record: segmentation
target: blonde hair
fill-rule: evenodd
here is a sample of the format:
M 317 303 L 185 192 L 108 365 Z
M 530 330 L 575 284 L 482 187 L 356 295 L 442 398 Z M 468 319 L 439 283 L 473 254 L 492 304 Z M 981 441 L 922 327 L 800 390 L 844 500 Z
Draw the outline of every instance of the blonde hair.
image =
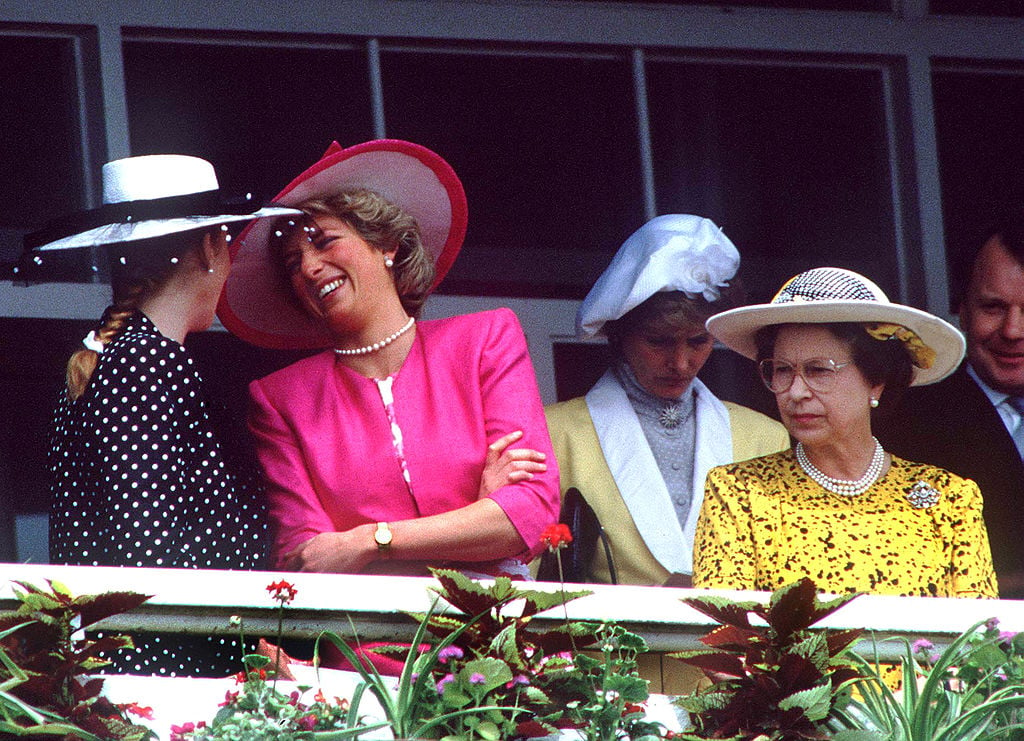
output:
M 432 285 L 436 274 L 434 261 L 422 244 L 419 226 L 414 217 L 399 206 L 389 201 L 377 192 L 366 189 L 351 189 L 329 197 L 308 200 L 297 206 L 314 218 L 317 214 L 331 216 L 346 222 L 369 244 L 383 253 L 395 249 L 395 255 L 392 270 L 397 293 L 404 309 L 409 316 L 418 317 Z
M 108 247 L 111 257 L 113 303 L 105 310 L 99 327 L 94 330 L 96 339 L 105 346 L 111 343 L 123 332 L 128 320 L 143 302 L 160 288 L 181 265 L 180 258 L 190 252 L 202 249 L 203 236 L 211 229 L 203 229 L 146 240 L 140 240 Z M 101 357 L 96 351 L 83 347 L 72 354 L 66 366 L 66 381 L 68 398 L 75 402 L 86 391 Z

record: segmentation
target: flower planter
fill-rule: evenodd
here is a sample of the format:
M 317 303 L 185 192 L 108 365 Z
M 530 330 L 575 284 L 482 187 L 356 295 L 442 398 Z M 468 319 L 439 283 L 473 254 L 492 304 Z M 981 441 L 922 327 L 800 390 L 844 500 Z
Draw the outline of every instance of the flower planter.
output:
M 152 729 L 160 741 L 170 741 L 170 727 L 188 722 L 209 721 L 215 716 L 228 693 L 239 689 L 234 677 L 212 679 L 204 678 L 173 678 L 129 675 L 104 675 L 104 695 L 116 704 L 134 704 L 152 711 L 152 718 L 133 718 L 139 723 Z M 279 681 L 277 687 L 286 694 L 303 687 L 313 687 L 306 696 L 312 695 L 318 688 L 328 697 L 350 698 L 360 680 L 356 672 L 323 669 L 318 673 L 310 667 L 292 664 L 291 668 L 298 681 Z M 662 723 L 670 730 L 678 732 L 684 729 L 685 714 L 671 703 L 674 698 L 664 695 L 651 695 L 647 705 L 648 717 Z M 371 718 L 382 719 L 383 715 L 376 700 L 368 693 L 363 696 L 361 710 Z M 580 731 L 568 730 L 556 735 L 540 738 L 535 741 L 580 741 L 586 737 Z M 360 739 L 394 739 L 386 727 L 360 735 Z

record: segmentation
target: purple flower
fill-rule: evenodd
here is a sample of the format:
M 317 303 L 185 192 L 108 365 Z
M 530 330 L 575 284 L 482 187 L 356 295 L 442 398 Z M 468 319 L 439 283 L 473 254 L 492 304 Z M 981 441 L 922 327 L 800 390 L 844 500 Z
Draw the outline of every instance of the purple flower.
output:
M 999 640 L 1002 642 L 1009 643 L 1013 641 L 1017 634 L 1016 632 L 1006 631 L 1001 631 L 999 634 Z
M 438 654 L 438 660 L 443 663 L 445 663 L 451 659 L 460 659 L 464 657 L 464 651 L 459 647 L 452 644 L 441 649 Z
M 470 684 L 482 684 L 486 681 L 486 677 L 481 673 L 477 672 L 474 672 L 470 675 L 469 680 Z
M 999 624 L 999 618 L 993 617 L 987 620 L 985 624 L 985 628 L 990 631 L 996 630 Z
M 446 685 L 454 680 L 454 675 L 450 673 L 446 675 L 437 683 L 436 688 L 438 693 L 442 694 Z
M 517 686 L 529 686 L 530 683 L 529 678 L 524 675 L 520 674 L 521 675 L 515 675 L 513 679 L 505 684 L 505 689 L 511 689 Z
M 930 641 L 926 639 L 919 639 L 913 643 L 912 648 L 913 652 L 923 654 L 927 653 L 935 648 L 934 644 Z

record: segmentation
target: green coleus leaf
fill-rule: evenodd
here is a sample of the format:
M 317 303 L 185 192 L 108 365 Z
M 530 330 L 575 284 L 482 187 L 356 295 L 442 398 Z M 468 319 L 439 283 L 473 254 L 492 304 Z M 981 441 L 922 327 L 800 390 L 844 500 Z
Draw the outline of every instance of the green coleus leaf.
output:
M 683 598 L 682 602 L 722 624 L 745 628 L 750 628 L 749 615 L 760 605 L 752 601 L 739 601 L 716 595 L 702 595 L 704 596 Z
M 74 600 L 74 605 L 81 617 L 81 623 L 80 627 L 85 628 L 113 615 L 131 611 L 151 598 L 153 596 L 126 591 L 111 592 L 95 595 L 87 595 L 79 597 Z
M 830 663 L 826 636 L 820 632 L 805 631 L 793 636 L 798 639 L 787 647 L 788 652 L 806 659 L 822 672 L 826 671 Z
M 667 656 L 705 671 L 730 677 L 743 677 L 746 673 L 745 664 L 739 656 L 725 652 L 708 649 L 695 649 L 686 651 L 671 653 Z
M 779 709 L 784 711 L 796 708 L 800 709 L 809 720 L 816 723 L 824 720 L 829 714 L 832 692 L 832 688 L 830 682 L 825 682 L 824 684 L 792 694 L 779 700 Z
M 773 592 L 767 610 L 761 607 L 755 610 L 774 629 L 780 640 L 785 641 L 794 633 L 806 629 L 837 610 L 857 597 L 857 594 L 840 596 L 828 601 L 818 600 L 818 589 L 810 578 L 804 577 Z
M 562 589 L 554 592 L 546 592 L 531 590 L 522 590 L 519 596 L 524 599 L 523 617 L 531 617 L 538 613 L 558 607 L 578 598 L 593 594 L 593 590 L 579 590 L 571 591 Z
M 743 628 L 730 625 L 725 625 L 714 629 L 700 639 L 702 643 L 714 648 L 726 650 L 746 651 L 754 647 L 765 646 L 766 642 L 763 633 L 763 629 L 751 628 Z
M 496 577 L 490 585 L 486 586 L 457 571 L 449 569 L 435 569 L 430 569 L 441 585 L 431 589 L 457 609 L 470 616 L 475 616 L 487 613 L 496 613 L 504 606 L 516 600 L 528 600 L 534 595 L 540 593 L 519 589 L 509 577 Z
M 22 613 L 29 612 L 48 612 L 63 610 L 63 604 L 49 595 L 37 593 L 15 593 L 22 605 L 19 609 Z
M 827 644 L 830 655 L 834 657 L 837 656 L 848 648 L 859 639 L 863 632 L 861 629 L 850 629 L 848 630 L 829 630 L 827 634 Z
M 713 690 L 698 692 L 678 698 L 674 703 L 693 714 L 702 714 L 710 710 L 720 710 L 726 708 L 734 697 L 734 693 Z
M 511 664 L 519 668 L 527 666 L 526 658 L 520 655 L 520 647 L 517 640 L 517 630 L 514 623 L 503 628 L 495 635 L 490 644 L 490 652 L 496 654 Z

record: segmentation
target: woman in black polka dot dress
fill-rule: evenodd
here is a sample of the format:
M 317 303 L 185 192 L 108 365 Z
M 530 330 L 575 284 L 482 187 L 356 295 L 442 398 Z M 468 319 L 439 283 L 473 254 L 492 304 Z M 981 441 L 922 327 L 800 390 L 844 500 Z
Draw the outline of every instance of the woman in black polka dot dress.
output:
M 187 333 L 208 329 L 230 265 L 226 222 L 291 211 L 271 208 L 255 213 L 249 204 L 239 213 L 227 212 L 217 196 L 214 169 L 204 160 L 174 154 L 122 159 L 104 166 L 104 208 L 88 212 L 105 225 L 53 241 L 53 229 L 39 233 L 51 239 L 31 246 L 32 259 L 46 267 L 48 250 L 102 245 L 110 258 L 114 302 L 68 363 L 67 385 L 56 410 L 49 456 L 53 499 L 50 521 L 50 558 L 56 564 L 233 569 L 261 569 L 268 542 L 264 506 L 254 481 L 230 471 L 208 415 L 202 380 L 183 343 Z M 115 655 L 115 669 L 135 673 L 223 675 L 237 671 L 239 652 L 233 640 L 142 635 L 135 636 L 137 651 Z

